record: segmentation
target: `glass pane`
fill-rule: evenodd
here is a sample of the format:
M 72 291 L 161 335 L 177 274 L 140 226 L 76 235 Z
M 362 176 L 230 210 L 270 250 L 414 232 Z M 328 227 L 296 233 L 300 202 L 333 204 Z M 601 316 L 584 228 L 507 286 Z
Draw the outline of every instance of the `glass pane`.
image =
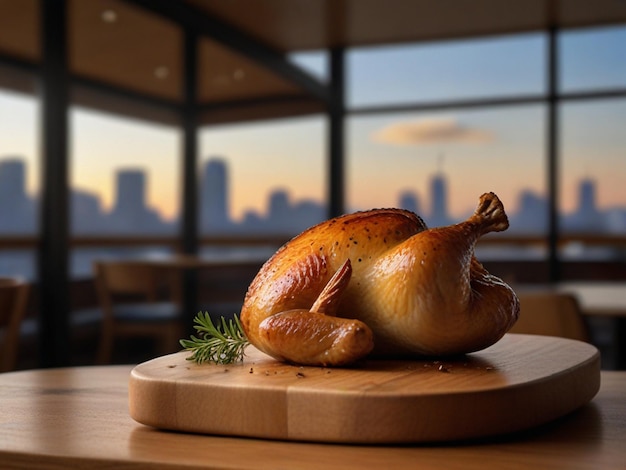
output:
M 590 89 L 621 87 L 626 87 L 626 26 L 608 28 L 579 30 L 562 33 L 560 39 L 560 48 L 561 54 L 560 69 L 561 87 L 562 91 L 578 91 Z
M 11 237 L 36 236 L 38 227 L 39 155 L 37 126 L 38 120 L 38 102 L 32 96 L 0 90 L 0 140 L 2 144 L 0 150 L 0 238 L 7 236 Z M 0 250 L 0 276 L 20 276 L 33 281 L 36 277 L 36 259 L 34 250 L 17 248 Z
M 570 103 L 562 105 L 562 171 L 560 200 L 561 226 L 563 234 L 626 235 L 626 188 L 624 184 L 626 173 L 626 159 L 623 152 L 626 147 L 626 135 L 623 130 L 626 120 L 626 99 L 619 100 Z M 572 244 L 565 248 L 564 256 L 619 256 L 618 247 L 613 250 L 606 247 L 586 247 L 581 244 Z
M 514 108 L 443 112 L 423 114 L 390 114 L 351 118 L 348 123 L 347 196 L 350 211 L 381 207 L 402 207 L 419 213 L 431 227 L 445 225 L 466 219 L 475 209 L 479 197 L 483 192 L 494 191 L 503 202 L 512 224 L 506 234 L 541 234 L 546 232 L 547 224 L 544 147 L 544 108 L 540 106 L 519 106 Z M 500 252 L 503 257 L 515 254 Z M 525 256 L 530 253 L 517 251 Z
M 348 102 L 350 107 L 377 105 L 404 104 L 408 102 L 426 102 L 511 95 L 537 94 L 545 91 L 545 37 L 537 34 L 490 39 L 464 40 L 465 41 L 360 49 L 356 49 L 347 55 L 348 85 Z
M 329 77 L 328 62 L 328 53 L 325 51 L 308 51 L 306 52 L 295 53 L 288 55 L 288 59 L 314 76 L 323 81 L 328 81 Z
M 93 112 L 74 107 L 71 112 L 72 135 L 71 140 L 72 155 L 71 176 L 71 230 L 74 235 L 94 235 L 98 236 L 115 235 L 171 235 L 177 233 L 180 196 L 180 132 L 174 129 Z
M 38 115 L 38 104 L 35 99 L 30 96 L 0 91 L 0 141 L 2 145 L 0 152 L 0 224 L 0 234 L 24 234 L 35 235 L 37 226 L 37 201 L 39 165 L 38 135 L 37 131 Z
M 260 234 L 294 234 L 326 218 L 326 208 L 325 121 L 319 117 L 312 117 L 241 125 L 205 128 L 200 133 L 201 166 L 199 170 L 200 200 L 200 230 L 202 234 L 233 233 L 253 236 Z
M 0 276 L 5 276 L 9 277 L 16 276 L 29 280 L 33 280 L 37 278 L 36 267 L 36 255 L 35 250 L 25 249 L 15 249 L 13 250 L 0 250 Z

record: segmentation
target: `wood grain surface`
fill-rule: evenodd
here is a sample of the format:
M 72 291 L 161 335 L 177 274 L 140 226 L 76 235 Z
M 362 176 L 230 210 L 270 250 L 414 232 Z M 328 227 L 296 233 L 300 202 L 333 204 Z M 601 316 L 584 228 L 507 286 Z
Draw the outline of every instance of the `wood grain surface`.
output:
M 592 399 L 600 387 L 600 361 L 598 351 L 587 343 L 559 338 L 508 334 L 499 342 L 486 350 L 454 359 L 406 360 L 367 360 L 348 368 L 302 367 L 280 363 L 250 347 L 243 363 L 225 366 L 209 364 L 197 365 L 187 360 L 188 353 L 182 352 L 158 358 L 139 365 L 132 370 L 129 382 L 129 404 L 131 416 L 138 422 L 157 428 L 208 434 L 341 443 L 404 443 L 447 441 L 505 434 L 549 422 L 578 408 Z
M 516 470 L 559 469 L 578 470 L 623 469 L 626 461 L 626 371 L 602 371 L 600 390 L 590 403 L 559 419 L 527 431 L 482 439 L 435 444 L 395 445 L 347 445 L 230 437 L 164 431 L 139 424 L 128 415 L 128 381 L 132 365 L 30 370 L 0 374 L 0 468 L 33 470 L 104 469 L 112 468 L 166 470 L 182 468 L 191 469 L 310 470 L 325 469 L 350 470 L 379 469 Z

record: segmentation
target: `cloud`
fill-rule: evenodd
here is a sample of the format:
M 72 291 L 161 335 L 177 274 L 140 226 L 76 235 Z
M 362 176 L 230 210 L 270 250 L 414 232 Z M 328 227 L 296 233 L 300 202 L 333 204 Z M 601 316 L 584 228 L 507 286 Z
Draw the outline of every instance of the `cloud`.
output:
M 456 119 L 448 118 L 433 119 L 432 118 L 415 121 L 396 122 L 372 134 L 371 138 L 375 142 L 398 145 L 421 145 L 447 143 L 466 143 L 479 144 L 493 141 L 494 137 L 492 133 L 484 130 L 464 126 L 458 123 Z

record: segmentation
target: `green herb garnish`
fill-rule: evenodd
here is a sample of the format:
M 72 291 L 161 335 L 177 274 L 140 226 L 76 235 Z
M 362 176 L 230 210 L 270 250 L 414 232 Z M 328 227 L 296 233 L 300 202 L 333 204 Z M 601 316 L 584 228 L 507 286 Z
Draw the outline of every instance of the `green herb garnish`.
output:
M 229 364 L 243 360 L 244 350 L 250 343 L 244 332 L 237 314 L 228 321 L 222 316 L 221 321 L 217 326 L 214 325 L 208 312 L 199 312 L 194 319 L 194 328 L 198 333 L 198 337 L 191 335 L 189 339 L 181 339 L 180 343 L 183 348 L 193 352 L 187 359 L 199 364 L 209 362 L 220 364 Z

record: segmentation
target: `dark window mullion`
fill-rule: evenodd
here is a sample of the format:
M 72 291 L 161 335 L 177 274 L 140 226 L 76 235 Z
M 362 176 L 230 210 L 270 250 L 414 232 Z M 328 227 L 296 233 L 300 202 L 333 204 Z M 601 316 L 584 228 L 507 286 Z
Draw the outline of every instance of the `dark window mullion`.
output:
M 41 367 L 55 367 L 69 365 L 69 305 L 68 236 L 69 232 L 68 141 L 68 79 L 66 31 L 67 17 L 67 5 L 65 0 L 41 0 L 42 60 L 41 95 L 42 169 L 38 263 L 39 289 L 39 362 Z

